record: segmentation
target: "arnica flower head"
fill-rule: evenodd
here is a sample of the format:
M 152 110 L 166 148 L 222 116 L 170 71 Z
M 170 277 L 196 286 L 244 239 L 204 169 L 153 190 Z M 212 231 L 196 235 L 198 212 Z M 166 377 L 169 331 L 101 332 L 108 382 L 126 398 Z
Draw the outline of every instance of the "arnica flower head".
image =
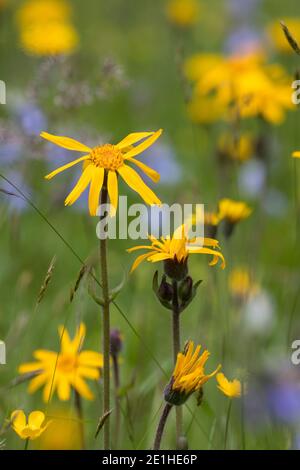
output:
M 38 450 L 82 450 L 81 422 L 76 412 L 69 409 L 65 409 L 65 407 L 51 407 L 48 411 L 48 415 L 51 419 L 51 425 L 46 430 L 41 437 L 38 444 Z
M 225 376 L 223 373 L 217 373 L 216 378 L 218 383 L 218 387 L 227 397 L 232 398 L 237 398 L 241 396 L 241 383 L 239 380 L 235 379 L 233 381 L 229 381 Z
M 258 284 L 253 281 L 251 274 L 248 269 L 241 267 L 232 270 L 229 275 L 228 283 L 230 292 L 234 299 L 240 301 L 244 301 L 248 299 L 250 295 L 256 294 L 259 289 Z
M 295 158 L 300 158 L 300 151 L 297 151 L 293 152 L 292 156 Z
M 44 401 L 47 402 L 55 391 L 57 391 L 58 398 L 63 401 L 69 400 L 71 395 L 71 388 L 75 389 L 82 397 L 92 401 L 94 397 L 85 380 L 87 379 L 98 380 L 100 376 L 100 370 L 103 365 L 103 359 L 102 355 L 96 352 L 88 350 L 80 351 L 84 341 L 86 330 L 85 325 L 81 323 L 76 332 L 75 337 L 71 340 L 68 332 L 63 326 L 59 327 L 59 335 L 61 339 L 61 347 L 59 353 L 47 350 L 35 350 L 33 354 L 37 362 L 25 363 L 19 366 L 19 373 L 23 374 L 32 373 L 36 373 L 36 375 L 31 381 L 27 392 L 32 393 L 44 385 L 43 396 Z
M 187 28 L 193 25 L 198 22 L 200 10 L 200 5 L 198 0 L 170 0 L 167 4 L 166 11 L 168 19 L 172 23 L 176 26 L 182 28 Z
M 26 439 L 33 440 L 38 438 L 46 429 L 51 422 L 50 420 L 46 425 L 43 426 L 45 419 L 45 414 L 40 411 L 34 411 L 30 413 L 27 420 L 25 414 L 23 410 L 16 410 L 12 412 L 10 419 L 12 429 L 16 432 L 21 439 Z
M 205 365 L 210 355 L 209 350 L 204 350 L 202 354 L 200 354 L 201 347 L 199 344 L 195 349 L 193 341 L 189 341 L 186 346 L 183 353 L 178 353 L 175 368 L 170 382 L 165 390 L 165 400 L 169 403 L 176 406 L 184 404 L 191 394 L 201 389 L 205 383 L 219 371 L 222 365 L 219 365 L 213 373 L 207 374 L 205 372 Z
M 221 266 L 225 269 L 225 261 L 223 256 L 219 249 L 219 244 L 217 240 L 208 238 L 199 238 L 189 239 L 187 235 L 187 227 L 184 223 L 174 231 L 173 236 L 161 237 L 159 239 L 151 235 L 149 237 L 151 244 L 138 246 L 126 250 L 130 253 L 140 249 L 147 250 L 147 252 L 137 257 L 131 268 L 131 273 L 137 268 L 142 261 L 146 260 L 153 263 L 163 261 L 165 266 L 165 272 L 169 277 L 180 280 L 184 278 L 187 273 L 186 266 L 187 259 L 190 254 L 201 254 L 210 255 L 213 257 L 210 263 L 211 266 L 216 265 L 221 259 Z
M 293 50 L 287 40 L 284 34 L 280 23 L 283 22 L 287 26 L 289 30 L 292 35 L 297 41 L 300 40 L 300 18 L 294 17 L 287 17 L 283 18 L 279 18 L 274 21 L 268 25 L 267 30 L 268 35 L 272 44 L 279 52 L 287 54 L 293 53 Z
M 67 149 L 85 153 L 85 155 L 57 169 L 44 178 L 50 179 L 65 170 L 81 162 L 83 163 L 82 174 L 74 188 L 65 200 L 65 206 L 71 205 L 77 200 L 86 188 L 90 185 L 89 196 L 89 207 L 90 215 L 96 215 L 101 191 L 104 184 L 107 187 L 110 203 L 116 212 L 118 204 L 118 175 L 120 175 L 130 188 L 137 192 L 147 204 L 151 205 L 160 204 L 161 202 L 151 189 L 147 186 L 137 172 L 127 164 L 131 163 L 135 165 L 141 170 L 154 182 L 158 182 L 160 177 L 158 173 L 143 163 L 134 158 L 153 144 L 160 137 L 162 130 L 155 132 L 142 132 L 130 134 L 117 144 L 106 144 L 91 148 L 73 139 L 66 137 L 61 137 L 42 132 L 41 137 L 59 146 Z M 135 146 L 133 145 L 142 140 L 142 142 Z
M 21 28 L 22 27 L 27 27 L 33 24 L 38 24 L 50 22 L 64 22 L 70 19 L 71 10 L 69 2 L 62 0 L 28 0 L 23 3 L 21 7 L 17 11 L 17 20 Z
M 231 132 L 221 134 L 218 144 L 218 154 L 222 160 L 230 160 L 240 162 L 244 162 L 250 159 L 254 155 L 255 151 L 255 141 L 250 133 L 245 133 L 238 136 L 234 136 Z
M 219 216 L 220 220 L 225 222 L 225 235 L 230 236 L 236 224 L 242 220 L 248 218 L 252 212 L 252 209 L 245 203 L 241 201 L 236 201 L 226 198 L 219 200 Z
M 216 212 L 205 212 L 204 215 L 204 231 L 205 237 L 210 238 L 215 238 L 217 234 L 218 226 L 220 221 L 219 216 Z
M 22 47 L 28 54 L 38 56 L 44 56 L 67 55 L 74 52 L 78 44 L 78 35 L 73 25 L 67 22 L 38 22 L 36 23 L 21 29 L 20 41 Z

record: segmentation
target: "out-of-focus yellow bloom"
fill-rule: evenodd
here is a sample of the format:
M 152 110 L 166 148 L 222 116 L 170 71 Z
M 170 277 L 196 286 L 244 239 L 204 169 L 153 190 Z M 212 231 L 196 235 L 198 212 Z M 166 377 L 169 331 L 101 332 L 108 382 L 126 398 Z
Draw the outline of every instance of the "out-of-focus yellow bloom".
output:
M 252 212 L 252 210 L 246 203 L 232 200 L 227 198 L 225 198 L 219 201 L 219 214 L 220 220 L 226 220 L 231 223 L 234 224 L 240 221 L 249 217 Z
M 23 48 L 28 54 L 37 56 L 66 55 L 73 53 L 78 44 L 78 36 L 76 30 L 71 24 L 62 22 L 49 22 L 45 23 L 42 22 L 33 24 L 25 28 L 22 28 L 20 38 L 21 44 Z
M 146 245 L 136 246 L 127 250 L 130 253 L 142 249 L 148 252 L 137 257 L 131 268 L 132 273 L 139 265 L 142 261 L 146 260 L 153 263 L 157 262 L 170 260 L 180 265 L 185 263 L 189 255 L 194 254 L 201 254 L 210 255 L 213 257 L 210 265 L 216 265 L 220 259 L 221 261 L 221 267 L 225 269 L 225 260 L 221 252 L 217 251 L 219 248 L 219 244 L 217 240 L 209 238 L 201 238 L 188 239 L 187 235 L 187 225 L 182 225 L 174 231 L 173 236 L 162 237 L 159 239 L 153 236 L 149 236 L 150 245 Z
M 300 151 L 297 151 L 293 152 L 292 156 L 295 158 L 300 158 Z
M 11 415 L 11 425 L 12 429 L 16 432 L 21 439 L 26 439 L 33 440 L 38 438 L 46 429 L 50 423 L 50 420 L 46 425 L 42 426 L 45 420 L 45 414 L 40 411 L 34 411 L 29 414 L 27 423 L 26 415 L 23 410 L 14 410 Z
M 233 297 L 239 300 L 245 300 L 251 295 L 258 291 L 258 284 L 254 283 L 251 275 L 248 269 L 244 268 L 235 268 L 230 272 L 228 282 L 229 290 Z
M 43 450 L 82 450 L 81 428 L 81 424 L 78 419 L 78 418 L 74 412 L 58 408 L 59 409 L 54 408 L 53 410 L 50 410 L 48 414 L 51 420 L 51 424 L 42 435 L 39 441 L 38 449 Z
M 255 141 L 250 133 L 245 133 L 237 137 L 232 134 L 228 132 L 221 135 L 218 144 L 218 151 L 221 156 L 235 161 L 244 162 L 250 159 L 254 155 L 255 149 Z
M 235 379 L 233 381 L 229 381 L 225 376 L 223 373 L 217 373 L 216 378 L 218 383 L 218 387 L 227 397 L 232 398 L 237 398 L 241 396 L 241 383 L 239 380 Z
M 48 174 L 45 178 L 50 179 L 65 170 L 81 162 L 83 163 L 82 174 L 75 187 L 68 196 L 65 201 L 66 206 L 71 205 L 77 200 L 86 188 L 90 185 L 89 198 L 89 207 L 90 215 L 95 216 L 97 212 L 101 190 L 104 182 L 106 182 L 111 205 L 116 212 L 118 204 L 118 175 L 120 175 L 130 188 L 137 192 L 148 205 L 160 205 L 161 202 L 151 189 L 147 186 L 137 172 L 126 163 L 131 163 L 135 165 L 140 169 L 154 182 L 158 182 L 161 176 L 154 170 L 138 160 L 134 158 L 152 145 L 162 135 L 162 129 L 155 132 L 140 132 L 130 134 L 117 144 L 106 144 L 91 148 L 71 138 L 52 135 L 46 132 L 41 132 L 41 137 L 61 147 L 71 150 L 87 154 L 63 166 Z M 132 145 L 143 140 L 143 142 L 135 146 Z
M 178 27 L 185 28 L 189 27 L 197 22 L 199 18 L 200 9 L 200 5 L 198 0 L 170 0 L 167 5 L 166 11 L 169 21 Z
M 206 96 L 194 96 L 190 102 L 187 107 L 187 111 L 188 115 L 192 122 L 199 124 L 211 124 L 217 121 L 222 119 L 226 113 L 226 106 L 220 103 L 216 97 Z
M 214 114 L 216 120 L 222 117 L 226 119 L 236 116 L 247 118 L 259 116 L 274 124 L 280 124 L 284 119 L 286 110 L 293 108 L 290 85 L 291 81 L 281 66 L 267 64 L 261 53 L 243 55 L 225 56 L 212 56 L 205 54 L 202 58 L 201 53 L 188 60 L 185 66 L 186 76 L 196 82 L 189 110 L 192 119 L 197 120 L 197 110 L 201 101 L 205 100 L 214 105 L 209 113 L 212 122 Z M 199 111 L 199 122 L 203 119 Z
M 38 24 L 52 22 L 64 22 L 69 20 L 71 12 L 70 5 L 67 1 L 63 0 L 29 0 L 24 3 L 17 11 L 17 20 L 21 28 L 27 27 L 33 24 Z
M 193 393 L 201 389 L 206 382 L 220 371 L 221 365 L 218 366 L 215 371 L 209 374 L 205 374 L 205 365 L 210 355 L 209 351 L 206 350 L 200 355 L 201 346 L 199 344 L 195 349 L 193 341 L 189 341 L 187 344 L 183 353 L 178 353 L 175 368 L 173 372 L 171 381 L 165 391 L 165 398 L 168 403 L 175 405 L 182 405 L 189 397 Z
M 279 52 L 286 53 L 294 53 L 284 34 L 280 22 L 282 21 L 286 24 L 289 30 L 293 36 L 296 40 L 300 40 L 300 18 L 292 17 L 287 17 L 285 18 L 280 18 L 273 22 L 268 25 L 267 30 L 269 36 L 272 43 Z
M 50 397 L 56 390 L 60 400 L 65 401 L 69 400 L 71 395 L 71 388 L 73 388 L 83 397 L 89 400 L 94 398 L 92 393 L 84 379 L 89 379 L 98 380 L 100 376 L 100 369 L 103 365 L 103 359 L 102 355 L 96 352 L 87 350 L 81 351 L 81 348 L 84 341 L 86 330 L 85 325 L 81 323 L 76 332 L 74 339 L 72 341 L 67 331 L 63 327 L 59 327 L 59 335 L 61 339 L 61 348 L 59 353 L 47 350 L 36 350 L 33 354 L 38 362 L 26 363 L 19 366 L 19 373 L 23 374 L 30 373 L 36 373 L 36 376 L 31 381 L 28 389 L 29 393 L 33 393 L 44 385 L 43 398 L 45 402 L 49 401 Z

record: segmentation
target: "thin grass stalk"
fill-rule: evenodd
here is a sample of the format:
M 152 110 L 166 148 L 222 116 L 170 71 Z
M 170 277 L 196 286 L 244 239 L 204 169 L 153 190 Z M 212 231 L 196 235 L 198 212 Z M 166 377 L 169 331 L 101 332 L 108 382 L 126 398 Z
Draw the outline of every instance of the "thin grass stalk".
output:
M 103 397 L 103 416 L 110 411 L 110 308 L 109 289 L 108 278 L 107 255 L 107 239 L 101 237 L 100 242 L 100 262 L 102 287 L 103 305 L 102 310 L 103 318 L 102 316 L 103 328 L 103 354 L 104 358 L 103 373 L 104 390 Z M 110 450 L 110 419 L 105 420 L 103 436 L 104 436 L 104 450 Z M 107 174 L 105 174 L 104 184 L 101 193 L 101 205 L 105 205 L 108 201 L 107 180 Z
M 118 449 L 119 442 L 120 426 L 121 411 L 120 404 L 119 390 L 120 386 L 120 375 L 118 357 L 115 353 L 112 356 L 113 369 L 114 387 L 115 412 L 115 420 L 114 441 L 114 445 L 115 449 Z

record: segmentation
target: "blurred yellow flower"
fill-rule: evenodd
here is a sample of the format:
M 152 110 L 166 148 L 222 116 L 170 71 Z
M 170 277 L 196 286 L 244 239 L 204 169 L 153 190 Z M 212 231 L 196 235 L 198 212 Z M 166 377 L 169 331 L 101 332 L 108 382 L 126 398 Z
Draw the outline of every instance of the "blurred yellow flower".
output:
M 76 30 L 71 24 L 62 22 L 46 22 L 48 23 L 39 22 L 21 29 L 20 39 L 21 45 L 28 54 L 39 56 L 45 56 L 67 54 L 73 53 L 78 44 L 78 36 Z
M 69 400 L 71 395 L 71 388 L 73 388 L 83 397 L 89 400 L 94 398 L 92 393 L 85 381 L 87 379 L 98 380 L 100 376 L 100 370 L 103 365 L 103 359 L 102 354 L 90 350 L 80 351 L 84 341 L 86 330 L 85 325 L 81 323 L 76 332 L 75 336 L 72 341 L 67 331 L 63 327 L 59 327 L 59 335 L 61 339 L 61 345 L 59 353 L 47 350 L 38 350 L 34 351 L 33 355 L 37 360 L 37 362 L 26 363 L 19 366 L 19 374 L 36 373 L 36 375 L 31 381 L 27 392 L 32 393 L 44 385 L 43 398 L 46 403 L 56 390 L 60 400 L 65 401 Z
M 189 113 L 194 121 L 205 122 L 201 114 L 208 115 L 211 122 L 220 118 L 231 119 L 237 116 L 244 118 L 261 117 L 273 124 L 279 124 L 284 120 L 286 111 L 293 108 L 291 97 L 291 80 L 281 65 L 268 65 L 262 53 L 253 53 L 244 55 L 222 56 L 203 54 L 198 54 L 186 61 L 185 70 L 187 77 L 195 82 L 194 90 L 189 107 Z M 211 108 L 205 114 L 205 99 Z M 202 107 L 202 111 L 197 110 Z
M 80 196 L 85 189 L 90 185 L 89 198 L 89 207 L 90 215 L 96 215 L 101 191 L 103 184 L 107 185 L 110 202 L 116 212 L 118 204 L 118 175 L 120 175 L 128 186 L 139 194 L 146 203 L 150 205 L 161 204 L 161 202 L 151 189 L 147 186 L 137 172 L 126 163 L 131 163 L 135 165 L 140 169 L 154 182 L 159 182 L 160 176 L 157 172 L 138 160 L 134 158 L 152 145 L 162 135 L 162 129 L 156 132 L 142 132 L 130 134 L 117 144 L 106 144 L 91 148 L 71 138 L 55 136 L 45 132 L 41 132 L 41 137 L 61 147 L 71 150 L 86 153 L 86 155 L 67 164 L 57 169 L 44 178 L 50 179 L 59 173 L 81 162 L 84 162 L 81 176 L 74 188 L 65 200 L 65 205 L 72 205 Z M 139 145 L 133 146 L 133 144 L 143 140 Z
M 251 295 L 258 291 L 258 284 L 254 283 L 251 275 L 248 269 L 240 267 L 234 269 L 230 272 L 228 282 L 229 290 L 233 297 L 239 300 L 245 300 Z
M 217 373 L 216 378 L 218 383 L 218 387 L 227 397 L 232 398 L 237 398 L 241 396 L 241 383 L 239 380 L 235 379 L 233 381 L 229 381 L 225 376 L 223 373 Z
M 252 212 L 252 210 L 246 203 L 232 200 L 227 198 L 225 198 L 219 201 L 219 214 L 220 220 L 226 220 L 230 223 L 234 224 L 240 221 L 249 217 Z
M 26 415 L 23 410 L 16 410 L 12 412 L 10 419 L 11 419 L 11 425 L 12 429 L 16 432 L 21 439 L 26 439 L 33 440 L 38 438 L 46 429 L 50 423 L 50 420 L 46 425 L 42 426 L 45 420 L 45 414 L 40 411 L 34 411 L 29 414 L 27 423 Z
M 240 162 L 244 162 L 250 159 L 254 155 L 255 151 L 255 142 L 253 136 L 249 133 L 244 133 L 238 136 L 233 135 L 233 133 L 226 132 L 221 135 L 218 144 L 218 151 L 220 156 L 226 159 L 232 160 Z
M 280 23 L 282 20 L 288 28 L 291 33 L 296 40 L 300 40 L 300 18 L 294 17 L 286 17 L 284 18 L 279 18 L 273 22 L 269 24 L 267 28 L 267 32 L 273 45 L 274 45 L 277 50 L 283 53 L 294 53 L 284 34 Z
M 51 425 L 46 430 L 41 437 L 38 448 L 41 450 L 82 450 L 81 424 L 76 414 L 71 410 L 67 411 L 61 408 L 54 408 L 49 411 L 48 415 L 51 419 Z
M 187 344 L 183 353 L 178 353 L 175 367 L 170 384 L 167 387 L 165 391 L 165 398 L 168 403 L 175 405 L 182 405 L 189 397 L 193 393 L 201 389 L 206 382 L 220 371 L 221 365 L 218 366 L 215 371 L 209 374 L 205 374 L 205 365 L 210 355 L 209 351 L 206 350 L 200 355 L 201 346 L 199 344 L 195 349 L 193 341 L 189 341 Z
M 166 12 L 168 18 L 170 22 L 177 26 L 182 28 L 186 28 L 198 22 L 200 10 L 200 4 L 198 0 L 170 0 L 167 4 Z
M 221 252 L 217 251 L 219 248 L 219 244 L 217 240 L 209 238 L 201 238 L 188 239 L 186 234 L 187 230 L 186 225 L 182 225 L 174 231 L 173 236 L 162 237 L 159 239 L 153 236 L 149 236 L 149 239 L 152 245 L 146 245 L 136 246 L 127 250 L 130 253 L 141 249 L 149 251 L 137 257 L 131 268 L 132 273 L 139 265 L 142 261 L 146 260 L 150 262 L 157 262 L 170 260 L 176 264 L 184 264 L 190 254 L 200 254 L 211 255 L 213 258 L 209 264 L 212 266 L 217 264 L 220 259 L 221 261 L 221 267 L 225 269 L 225 260 Z
M 70 18 L 71 10 L 69 2 L 62 0 L 28 0 L 20 6 L 20 7 L 17 11 L 17 20 L 19 24 L 22 28 L 27 27 L 33 24 L 45 24 L 49 22 L 61 22 L 68 21 Z
M 226 106 L 220 103 L 216 97 L 208 96 L 193 96 L 192 100 L 188 103 L 187 108 L 188 117 L 190 118 L 192 122 L 199 124 L 211 124 L 217 121 L 222 119 L 226 113 Z
M 295 158 L 300 158 L 300 151 L 297 151 L 293 152 L 292 156 Z

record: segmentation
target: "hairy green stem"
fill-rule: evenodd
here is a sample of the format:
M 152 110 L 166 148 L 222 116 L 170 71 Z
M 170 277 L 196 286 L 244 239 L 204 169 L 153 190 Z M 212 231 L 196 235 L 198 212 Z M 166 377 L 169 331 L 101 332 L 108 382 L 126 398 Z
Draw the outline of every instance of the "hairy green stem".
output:
M 180 351 L 180 314 L 178 300 L 178 286 L 177 281 L 173 280 L 173 299 L 172 303 L 173 311 L 172 327 L 173 339 L 173 348 L 174 366 L 177 360 L 177 356 Z M 182 429 L 183 415 L 182 411 L 183 411 L 181 406 L 176 406 L 176 445 L 179 450 L 180 446 L 180 439 L 182 436 Z
M 226 423 L 225 431 L 224 442 L 224 450 L 226 450 L 227 444 L 228 435 L 229 427 L 230 415 L 231 413 L 232 401 L 233 400 L 229 399 L 229 403 L 227 412 Z
M 103 354 L 104 358 L 103 373 L 104 390 L 103 397 L 103 416 L 110 411 L 110 309 L 109 288 L 108 279 L 107 256 L 107 238 L 100 239 L 100 255 L 101 277 L 102 285 L 103 305 L 102 309 L 103 317 Z M 104 450 L 110 450 L 110 419 L 106 418 L 104 426 Z M 106 174 L 101 194 L 101 205 L 105 205 L 108 201 L 107 180 L 107 176 Z
M 118 449 L 119 440 L 120 426 L 120 419 L 121 415 L 120 402 L 119 392 L 120 384 L 120 373 L 119 369 L 118 356 L 115 354 L 112 355 L 113 369 L 114 384 L 115 404 L 115 420 L 114 441 L 114 445 L 115 449 Z
M 167 402 L 163 410 L 158 426 L 153 447 L 154 450 L 158 450 L 160 449 L 161 441 L 165 426 L 167 419 L 171 409 L 172 409 L 172 405 L 168 403 Z

